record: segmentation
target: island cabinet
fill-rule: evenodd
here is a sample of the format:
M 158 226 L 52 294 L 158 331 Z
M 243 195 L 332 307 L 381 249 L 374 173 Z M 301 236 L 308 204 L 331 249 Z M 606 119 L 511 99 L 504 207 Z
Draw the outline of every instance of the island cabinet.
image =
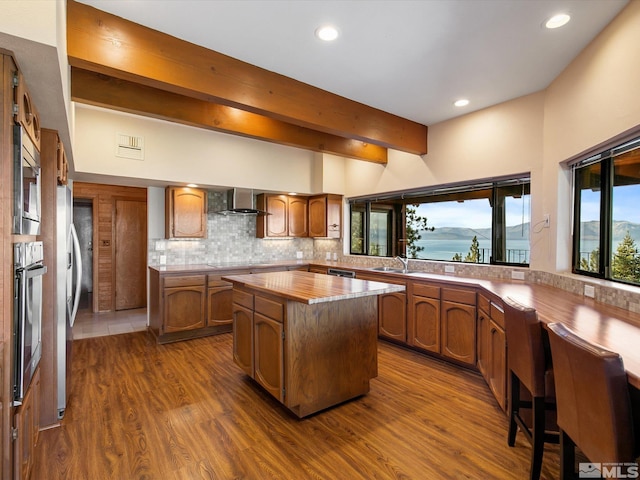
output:
M 207 234 L 207 191 L 188 187 L 167 187 L 165 191 L 165 234 L 166 238 L 206 238 Z
M 487 383 L 501 408 L 506 412 L 507 404 L 507 374 L 506 339 L 504 325 L 504 312 L 501 304 L 492 301 L 484 295 L 479 292 L 478 298 L 477 333 L 477 365 L 480 372 Z
M 310 197 L 308 201 L 309 229 L 309 237 L 320 238 L 341 238 L 342 234 L 342 196 L 338 195 L 327 194 Z
M 282 195 L 264 194 L 257 195 L 257 208 L 266 211 L 268 215 L 258 216 L 256 220 L 256 236 L 259 238 L 276 237 L 308 237 L 308 229 L 307 198 L 303 197 Z
M 405 287 L 401 286 L 295 271 L 224 277 L 234 284 L 233 297 L 233 361 L 266 391 L 299 417 L 304 417 L 369 392 L 369 380 L 377 375 L 377 294 L 393 293 Z

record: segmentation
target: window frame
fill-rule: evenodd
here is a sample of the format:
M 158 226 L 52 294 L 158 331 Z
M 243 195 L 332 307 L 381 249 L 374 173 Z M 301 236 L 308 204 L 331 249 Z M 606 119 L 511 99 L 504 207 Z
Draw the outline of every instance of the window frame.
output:
M 614 221 L 613 214 L 613 195 L 615 179 L 614 170 L 615 159 L 621 155 L 636 150 L 640 150 L 640 136 L 612 147 L 603 148 L 601 152 L 570 164 L 572 168 L 573 196 L 573 214 L 572 263 L 572 273 L 576 274 L 634 286 L 640 286 L 640 282 L 637 283 L 613 277 L 612 259 L 615 247 L 613 243 L 612 233 Z M 581 258 L 580 252 L 581 242 L 581 234 L 580 236 L 582 206 L 581 201 L 582 184 L 579 170 L 593 166 L 600 165 L 600 192 L 598 260 L 598 271 L 584 270 L 580 268 Z
M 498 217 L 501 210 L 494 207 L 497 203 L 499 190 L 516 186 L 522 188 L 523 195 L 531 195 L 530 174 L 526 173 L 519 175 L 488 180 L 482 180 L 472 183 L 444 185 L 426 189 L 387 193 L 372 197 L 362 197 L 349 199 L 350 209 L 350 239 L 352 239 L 351 222 L 355 205 L 362 212 L 362 205 L 366 205 L 363 226 L 366 243 L 363 253 L 353 252 L 351 242 L 349 246 L 350 255 L 370 256 L 368 241 L 369 218 L 372 204 L 385 204 L 394 209 L 394 228 L 391 254 L 382 258 L 394 256 L 398 254 L 407 255 L 406 225 L 406 206 L 424 203 L 455 201 L 467 199 L 487 198 L 490 202 L 491 214 L 491 254 L 488 262 L 454 262 L 484 265 L 495 265 L 528 267 L 530 262 L 509 262 L 505 260 L 496 261 L 494 257 L 495 248 L 499 241 L 496 235 L 498 229 L 506 236 L 506 222 L 500 222 Z M 529 253 L 528 258 L 530 261 L 531 221 L 531 203 L 529 199 Z M 451 262 L 454 260 L 446 260 L 425 258 L 416 260 Z M 505 246 L 505 256 L 507 250 Z

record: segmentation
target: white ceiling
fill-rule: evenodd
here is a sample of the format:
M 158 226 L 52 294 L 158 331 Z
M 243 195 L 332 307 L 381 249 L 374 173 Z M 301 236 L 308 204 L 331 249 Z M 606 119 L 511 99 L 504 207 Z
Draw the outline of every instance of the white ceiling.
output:
M 626 4 L 629 0 L 432 0 L 396 1 L 348 0 L 81 0 L 81 2 L 149 27 L 388 112 L 428 125 L 546 88 Z M 336 25 L 342 34 L 337 41 L 327 45 L 314 37 L 315 28 L 327 22 Z M 573 20 L 564 27 L 551 31 L 543 27 L 544 20 L 559 12 L 569 13 Z M 469 98 L 470 106 L 455 108 L 452 102 L 461 97 Z

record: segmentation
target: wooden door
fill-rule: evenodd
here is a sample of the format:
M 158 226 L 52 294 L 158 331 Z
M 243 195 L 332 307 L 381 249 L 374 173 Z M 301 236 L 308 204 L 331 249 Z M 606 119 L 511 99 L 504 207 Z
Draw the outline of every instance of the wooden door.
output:
M 482 309 L 478 309 L 477 328 L 477 365 L 480 372 L 488 383 L 490 376 L 490 316 Z
M 443 300 L 441 304 L 441 318 L 442 338 L 441 353 L 450 358 L 471 366 L 475 366 L 476 358 L 476 310 L 475 306 L 462 304 Z
M 163 294 L 164 310 L 163 333 L 177 332 L 202 328 L 205 326 L 206 311 L 205 310 L 206 300 L 205 285 L 199 286 L 194 285 L 174 288 L 165 288 Z
M 121 310 L 146 307 L 146 292 L 147 210 L 146 202 L 125 200 L 116 200 L 116 217 L 115 248 L 116 253 L 115 278 L 115 310 Z
M 280 401 L 284 402 L 284 397 L 282 389 L 284 378 L 284 359 L 282 334 L 283 330 L 283 324 L 258 313 L 254 313 L 254 378 L 259 383 L 273 396 Z
M 233 357 L 234 361 L 244 372 L 253 377 L 254 373 L 254 357 L 253 353 L 254 345 L 253 340 L 254 336 L 253 327 L 253 310 L 235 303 L 233 305 Z
M 288 236 L 288 198 L 284 195 L 269 195 L 266 199 L 266 209 L 269 214 L 266 218 L 267 228 L 266 236 L 271 237 L 283 237 Z
M 497 325 L 492 321 L 490 321 L 488 342 L 489 348 L 488 377 L 487 381 L 494 395 L 502 409 L 506 411 L 507 404 L 506 391 L 506 338 L 504 330 Z
M 326 204 L 327 200 L 325 195 L 317 197 L 313 197 L 309 199 L 308 207 L 309 225 L 309 237 L 327 237 L 327 206 Z
M 212 326 L 231 325 L 233 315 L 232 311 L 233 291 L 232 284 L 210 287 L 208 288 L 208 310 L 207 325 Z
M 327 232 L 327 237 L 332 238 L 342 238 L 342 197 L 337 195 L 328 195 L 327 202 L 327 212 L 326 216 Z
M 390 293 L 379 296 L 379 335 L 386 338 L 396 340 L 402 342 L 406 342 L 406 293 Z
M 306 237 L 308 234 L 308 228 L 307 199 L 303 197 L 289 197 L 288 212 L 288 227 L 289 235 L 295 237 Z
M 440 300 L 436 298 L 432 298 L 419 296 L 413 296 L 411 304 L 411 319 L 408 331 L 408 343 L 413 346 L 437 353 L 440 353 Z
M 207 220 L 206 216 L 207 208 L 207 195 L 206 191 L 187 187 L 182 188 L 168 187 L 167 191 L 169 195 L 168 200 L 169 211 L 167 215 L 169 222 L 169 228 L 165 235 L 169 238 L 206 238 L 207 228 Z

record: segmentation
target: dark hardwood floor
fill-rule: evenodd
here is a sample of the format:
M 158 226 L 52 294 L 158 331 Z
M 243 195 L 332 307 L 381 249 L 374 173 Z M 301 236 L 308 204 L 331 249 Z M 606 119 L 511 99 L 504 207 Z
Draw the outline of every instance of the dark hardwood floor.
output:
M 61 426 L 40 432 L 32 480 L 165 479 L 515 479 L 528 478 L 530 448 L 519 434 L 515 448 L 507 447 L 507 420 L 480 376 L 383 342 L 379 342 L 379 376 L 372 381 L 370 394 L 299 421 L 251 381 L 232 362 L 230 334 L 158 346 L 147 331 L 74 341 L 71 399 Z M 558 478 L 558 449 L 546 449 L 541 479 Z

